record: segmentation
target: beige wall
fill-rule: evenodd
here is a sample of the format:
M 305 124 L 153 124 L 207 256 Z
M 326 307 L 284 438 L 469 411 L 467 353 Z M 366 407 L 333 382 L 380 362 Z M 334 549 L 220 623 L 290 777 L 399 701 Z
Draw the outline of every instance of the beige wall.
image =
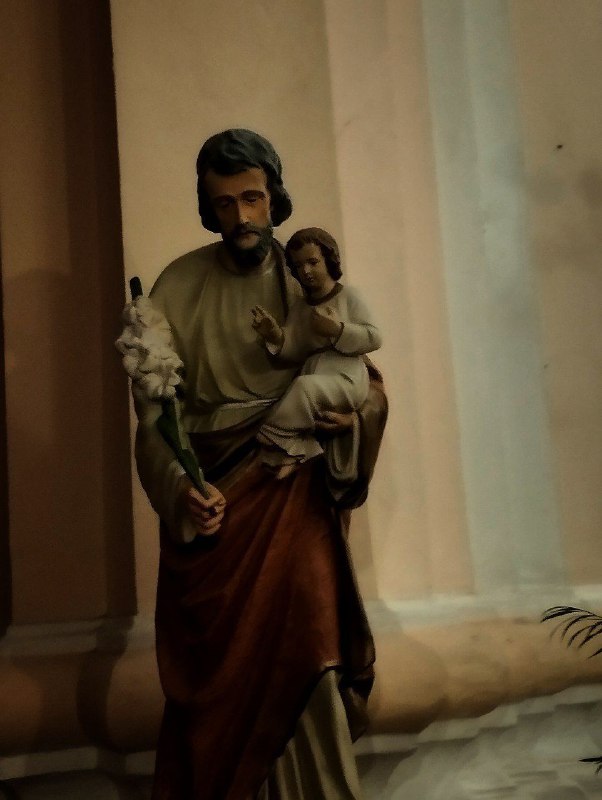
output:
M 602 4 L 597 0 L 580 0 L 568 3 L 557 0 L 512 1 L 510 5 L 515 41 L 517 78 L 523 125 L 530 244 L 538 293 L 549 422 L 555 455 L 554 479 L 560 500 L 565 549 L 570 582 L 578 584 L 600 583 L 602 568 L 602 370 L 602 283 L 601 256 L 602 234 L 602 119 L 600 114 L 602 62 Z
M 512 65 L 516 46 L 521 80 L 505 74 L 505 108 L 520 114 L 527 173 L 536 135 L 533 119 L 547 119 L 542 97 L 561 105 L 562 91 L 543 66 L 533 69 L 534 39 L 556 52 L 549 30 L 564 31 L 560 18 L 535 13 L 533 4 L 489 3 L 474 5 L 428 3 L 424 8 L 449 15 L 450 26 L 440 28 L 450 43 L 456 33 L 468 49 L 454 55 L 467 83 L 465 117 L 452 93 L 437 106 L 437 75 L 423 35 L 423 3 L 378 2 L 353 15 L 337 0 L 287 9 L 281 4 L 233 7 L 226 37 L 220 12 L 184 2 L 168 9 L 164 3 L 144 4 L 114 0 L 113 21 L 127 274 L 140 274 L 148 285 L 169 259 L 212 238 L 200 228 L 195 205 L 193 162 L 200 142 L 212 132 L 234 124 L 255 127 L 274 141 L 281 155 L 296 211 L 281 233 L 284 238 L 294 227 L 317 222 L 341 237 L 349 279 L 360 287 L 378 313 L 386 341 L 376 360 L 384 369 L 391 400 L 390 421 L 368 506 L 357 513 L 352 540 L 364 595 L 392 600 L 435 593 L 471 592 L 475 558 L 483 586 L 508 586 L 520 580 L 558 584 L 562 555 L 554 539 L 557 487 L 563 497 L 562 535 L 571 552 L 570 569 L 577 582 L 596 583 L 596 563 L 585 557 L 590 573 L 574 574 L 584 543 L 598 528 L 600 505 L 595 488 L 600 472 L 595 418 L 579 412 L 586 396 L 589 409 L 599 408 L 596 371 L 590 323 L 581 359 L 567 359 L 552 391 L 541 383 L 537 312 L 541 309 L 548 333 L 563 341 L 564 306 L 550 304 L 549 293 L 540 281 L 533 295 L 531 261 L 523 264 L 520 302 L 531 316 L 517 327 L 512 314 L 523 314 L 508 287 L 496 290 L 508 308 L 488 316 L 486 302 L 473 334 L 475 345 L 493 342 L 481 365 L 467 350 L 453 366 L 454 337 L 475 312 L 470 293 L 480 294 L 478 283 L 456 284 L 463 297 L 450 320 L 447 296 L 458 270 L 472 269 L 478 282 L 481 261 L 489 256 L 494 271 L 501 250 L 477 246 L 479 211 L 471 211 L 471 200 L 498 203 L 499 237 L 520 235 L 502 221 L 523 203 L 520 177 L 507 199 L 499 192 L 503 177 L 479 170 L 449 201 L 475 220 L 470 240 L 452 225 L 454 256 L 442 235 L 450 224 L 441 192 L 442 171 L 436 163 L 432 113 L 456 114 L 454 134 L 496 153 L 488 142 L 487 109 L 466 72 L 472 66 L 481 73 L 482 91 L 487 91 L 487 52 L 476 50 L 482 33 L 507 35 L 495 63 Z M 152 519 L 137 483 L 135 493 L 139 587 L 144 609 L 151 610 L 156 565 L 147 538 Z M 589 34 L 591 45 L 578 63 L 564 59 L 564 73 L 584 87 L 586 72 L 595 77 L 595 35 Z M 581 452 L 574 436 L 560 445 L 555 407 L 568 404 L 581 430 Z M 465 176 L 488 153 L 466 153 Z M 255 43 L 252 73 L 243 68 L 251 42 Z M 579 142 L 569 170 L 588 155 Z M 518 550 L 504 568 L 508 536 Z M 511 368 L 525 341 L 532 350 Z M 550 565 L 534 565 L 543 546 Z M 500 352 L 494 337 L 508 339 L 507 353 Z M 564 114 L 582 115 L 572 99 Z M 517 147 L 508 134 L 496 147 Z M 561 470 L 564 477 L 554 484 L 549 472 Z M 583 3 L 584 20 L 597 4 Z M 584 320 L 581 299 L 571 305 Z M 596 141 L 595 125 L 581 125 Z M 549 457 L 544 451 L 551 436 L 554 450 Z M 580 22 L 573 22 L 576 41 L 581 35 Z M 499 16 L 498 31 L 486 22 Z M 545 390 L 552 414 L 542 405 Z M 535 103 L 525 92 L 542 94 Z M 480 127 L 471 133 L 474 118 Z

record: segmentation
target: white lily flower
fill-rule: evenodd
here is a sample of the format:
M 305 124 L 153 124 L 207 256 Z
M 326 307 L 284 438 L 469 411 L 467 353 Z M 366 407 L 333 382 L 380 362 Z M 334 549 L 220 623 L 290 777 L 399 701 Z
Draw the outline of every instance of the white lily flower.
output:
M 126 352 L 123 357 L 122 362 L 125 369 L 128 375 L 132 378 L 136 375 L 136 371 L 138 367 L 138 358 Z
M 179 371 L 184 365 L 173 348 L 173 340 L 169 323 L 163 314 L 152 306 L 152 302 L 148 297 L 140 296 L 126 305 L 121 316 L 125 326 L 121 335 L 114 344 L 123 357 L 123 366 L 133 382 L 141 388 L 149 399 L 154 400 L 173 399 L 176 395 L 176 388 L 181 382 Z

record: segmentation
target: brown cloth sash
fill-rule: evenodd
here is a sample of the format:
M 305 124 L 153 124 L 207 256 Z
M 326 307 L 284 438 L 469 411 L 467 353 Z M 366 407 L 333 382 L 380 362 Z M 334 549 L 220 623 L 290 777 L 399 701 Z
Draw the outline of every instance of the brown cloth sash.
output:
M 363 708 L 372 684 L 373 644 L 353 578 L 338 517 L 329 504 L 317 466 L 310 462 L 287 480 L 277 481 L 253 464 L 227 492 L 227 515 L 213 547 L 190 550 L 174 544 L 163 531 L 156 620 L 159 669 L 167 702 L 158 748 L 153 800 L 246 800 L 263 782 L 273 761 L 283 750 L 315 684 L 326 669 L 337 667 L 342 675 L 341 686 L 354 737 L 360 734 L 364 721 Z

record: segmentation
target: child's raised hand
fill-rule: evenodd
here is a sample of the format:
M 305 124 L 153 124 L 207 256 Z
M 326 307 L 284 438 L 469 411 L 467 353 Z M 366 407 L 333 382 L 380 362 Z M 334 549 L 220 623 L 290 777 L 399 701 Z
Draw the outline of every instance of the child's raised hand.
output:
M 312 308 L 311 324 L 313 332 L 319 336 L 330 337 L 336 337 L 341 333 L 342 327 L 342 323 L 334 309 L 330 305 L 319 310 L 316 308 Z
M 252 326 L 262 338 L 271 343 L 279 345 L 282 340 L 282 330 L 272 315 L 260 306 L 257 305 L 251 309 L 252 318 Z

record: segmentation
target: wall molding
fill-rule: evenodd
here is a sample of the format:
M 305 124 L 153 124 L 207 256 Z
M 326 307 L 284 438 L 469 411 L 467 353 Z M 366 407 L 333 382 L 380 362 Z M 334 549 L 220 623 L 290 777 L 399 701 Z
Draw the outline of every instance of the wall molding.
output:
M 438 624 L 455 624 L 472 620 L 529 616 L 536 621 L 547 608 L 560 605 L 572 605 L 590 610 L 602 609 L 602 584 L 591 584 L 579 586 L 568 586 L 564 584 L 550 584 L 527 589 L 508 587 L 480 594 L 433 594 L 419 598 L 401 600 L 373 599 L 365 602 L 366 611 L 371 624 L 375 631 L 393 630 L 411 626 Z
M 366 800 L 477 800 L 511 798 L 518 800 L 579 800 L 600 797 L 602 779 L 595 779 L 591 765 L 581 764 L 578 759 L 602 750 L 602 685 L 570 688 L 554 696 L 530 699 L 500 707 L 477 719 L 446 720 L 433 723 L 420 733 L 411 735 L 375 735 L 363 737 L 355 746 Z M 154 765 L 154 750 L 122 756 L 95 746 L 60 751 L 37 753 L 0 759 L 0 779 L 18 788 L 29 784 L 38 790 L 46 784 L 50 787 L 61 777 L 73 791 L 72 797 L 80 797 L 76 792 L 91 785 L 94 776 L 98 786 L 105 785 L 107 799 L 122 777 L 150 779 Z
M 64 774 L 83 771 L 101 771 L 109 775 L 122 776 L 153 775 L 155 751 L 151 750 L 127 754 L 119 754 L 99 747 L 90 746 L 43 752 L 38 752 L 0 758 L 0 780 L 13 780 L 28 777 L 55 774 Z
M 72 622 L 30 624 L 24 625 L 10 625 L 0 643 L 0 657 L 11 658 L 23 656 L 37 656 L 84 653 L 96 650 L 104 652 L 121 652 L 132 647 L 143 648 L 154 645 L 154 617 L 138 615 L 116 618 L 88 620 Z
M 587 659 L 587 653 L 566 647 L 548 626 L 538 623 L 539 614 L 548 605 L 569 602 L 594 607 L 602 593 L 598 585 L 528 594 L 487 597 L 454 596 L 390 603 L 367 603 L 377 646 L 377 679 L 370 705 L 371 735 L 358 744 L 359 758 L 401 759 L 415 752 L 425 757 L 432 747 L 465 747 L 471 740 L 491 738 L 491 732 L 512 731 L 529 719 L 556 717 L 567 708 L 602 710 L 602 659 Z M 119 775 L 150 775 L 153 751 L 164 703 L 157 672 L 152 618 L 142 617 L 13 628 L 0 644 L 0 754 L 0 779 L 13 780 L 49 773 L 67 774 L 79 770 Z M 514 610 L 505 617 L 503 608 Z

